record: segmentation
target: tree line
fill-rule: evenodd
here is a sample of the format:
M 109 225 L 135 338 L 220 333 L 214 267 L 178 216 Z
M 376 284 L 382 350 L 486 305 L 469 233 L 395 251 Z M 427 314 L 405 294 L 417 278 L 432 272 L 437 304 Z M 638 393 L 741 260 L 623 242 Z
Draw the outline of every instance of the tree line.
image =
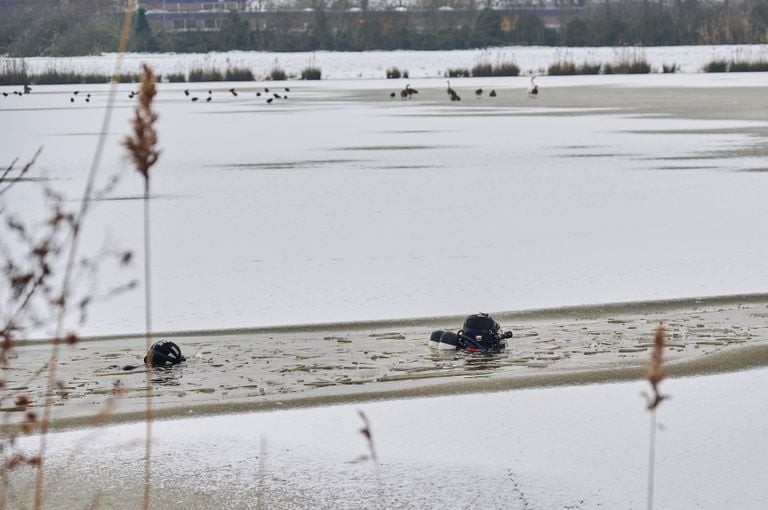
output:
M 505 45 L 592 46 L 644 45 L 747 44 L 768 42 L 768 2 L 764 0 L 735 0 L 719 3 L 697 0 L 629 0 L 593 2 L 577 16 L 563 14 L 559 29 L 547 27 L 534 9 L 513 13 L 492 8 L 492 1 L 464 5 L 461 9 L 441 10 L 434 0 L 423 0 L 425 9 L 397 10 L 363 10 L 352 12 L 337 7 L 339 1 L 327 6 L 316 0 L 312 12 L 276 11 L 256 21 L 246 13 L 230 12 L 223 15 L 215 30 L 195 30 L 173 31 L 152 25 L 143 9 L 139 9 L 134 17 L 130 50 L 141 52 L 199 52 L 232 50 L 299 51 L 327 50 L 348 51 L 407 49 L 423 50 L 472 48 Z M 115 51 L 122 22 L 118 0 L 27 0 L 0 6 L 0 53 L 12 56 L 70 56 Z M 297 28 L 296 18 L 300 14 L 305 21 Z

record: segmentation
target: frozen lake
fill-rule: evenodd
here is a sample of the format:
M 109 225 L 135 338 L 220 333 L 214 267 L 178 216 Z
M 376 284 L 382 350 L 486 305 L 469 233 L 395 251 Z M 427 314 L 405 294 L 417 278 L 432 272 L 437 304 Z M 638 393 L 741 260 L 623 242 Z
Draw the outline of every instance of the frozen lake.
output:
M 153 426 L 153 495 L 157 507 L 344 509 L 462 509 L 467 508 L 550 509 L 646 509 L 649 417 L 640 394 L 648 389 L 645 381 L 595 386 L 580 386 L 395 401 L 159 422 Z M 655 509 L 724 509 L 759 510 L 768 506 L 768 488 L 766 484 L 768 436 L 765 419 L 768 408 L 764 394 L 768 373 L 763 369 L 730 374 L 663 381 L 661 390 L 672 397 L 658 408 Z M 68 508 L 95 500 L 100 507 L 135 508 L 142 499 L 144 423 L 52 434 L 46 464 L 47 508 Z M 379 461 L 378 471 L 369 461 L 355 461 L 369 449 L 359 430 L 363 423 L 356 411 L 363 410 L 369 418 Z M 28 495 L 25 470 L 12 471 L 10 503 L 22 503 Z M 37 439 L 24 439 L 35 451 Z
M 764 119 L 766 75 L 672 75 L 539 78 L 542 94 L 535 100 L 527 98 L 528 77 L 452 80 L 464 101 L 449 103 L 444 79 L 424 78 L 409 80 L 421 92 L 410 101 L 388 98 L 407 82 L 363 79 L 273 83 L 161 84 L 158 99 L 161 158 L 153 171 L 152 227 L 155 329 L 159 331 L 230 328 L 503 311 L 580 304 L 758 292 L 768 289 L 766 218 L 764 141 L 768 124 Z M 45 148 L 32 175 L 46 178 L 74 199 L 79 196 L 95 150 L 108 90 L 106 85 L 82 86 L 74 104 L 73 86 L 38 86 L 29 97 L 0 97 L 3 165 Z M 118 145 L 128 131 L 133 102 L 126 97 L 131 86 L 121 84 L 99 174 L 101 183 L 117 172 L 123 177 L 112 199 L 99 202 L 86 222 L 86 251 L 125 245 L 141 252 L 142 184 Z M 137 291 L 95 305 L 83 333 L 129 333 L 143 329 L 143 292 Z M 3 198 L 7 211 L 40 217 L 41 184 L 21 182 Z M 102 270 L 98 290 L 142 275 L 140 262 L 127 271 Z M 268 104 L 255 92 L 290 87 L 289 98 Z M 192 103 L 182 90 L 204 99 L 211 89 L 213 101 Z M 491 87 L 499 91 L 496 99 L 486 97 Z M 474 98 L 477 87 L 486 89 L 481 99 Z M 226 91 L 234 85 L 240 93 L 236 97 Z

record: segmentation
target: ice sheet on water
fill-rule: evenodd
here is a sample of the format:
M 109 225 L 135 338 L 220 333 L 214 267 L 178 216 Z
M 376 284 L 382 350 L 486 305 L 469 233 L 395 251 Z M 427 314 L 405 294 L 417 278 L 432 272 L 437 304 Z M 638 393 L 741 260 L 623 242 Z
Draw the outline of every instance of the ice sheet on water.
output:
M 156 422 L 153 428 L 153 477 L 155 490 L 164 496 L 167 508 L 183 508 L 185 496 L 198 504 L 209 496 L 213 508 L 226 500 L 230 508 L 252 508 L 257 497 L 271 507 L 312 508 L 364 508 L 377 501 L 387 508 L 465 508 L 474 505 L 490 508 L 645 508 L 649 417 L 640 393 L 648 388 L 646 381 L 381 402 L 275 412 Z M 717 509 L 732 506 L 747 510 L 763 509 L 768 503 L 768 490 L 762 479 L 768 467 L 765 451 L 768 441 L 763 422 L 768 409 L 764 395 L 768 372 L 761 370 L 664 381 L 661 389 L 674 397 L 658 408 L 658 419 L 663 428 L 657 432 L 655 501 L 657 507 Z M 118 479 L 119 486 L 101 495 L 111 508 L 115 499 L 128 508 L 141 497 L 144 423 L 51 435 L 45 478 L 68 488 L 60 498 L 89 494 Z M 363 409 L 369 420 L 380 463 L 377 472 L 369 462 L 353 462 L 369 450 L 360 432 L 358 409 Z M 26 439 L 22 444 L 32 448 L 36 439 Z M 70 454 L 75 448 L 79 456 L 74 464 Z
M 152 224 L 155 328 L 159 330 L 206 329 L 452 314 L 590 303 L 765 291 L 768 281 L 763 265 L 768 255 L 767 237 L 755 234 L 754 220 L 767 216 L 760 172 L 732 172 L 765 166 L 755 157 L 711 155 L 712 151 L 756 145 L 750 133 L 763 125 L 754 121 L 666 118 L 615 111 L 605 112 L 506 106 L 452 109 L 448 103 L 387 101 L 368 97 L 336 103 L 334 83 L 300 84 L 290 100 L 273 108 L 252 97 L 226 98 L 207 105 L 191 104 L 182 93 L 184 85 L 166 85 L 159 98 L 161 159 L 153 172 Z M 65 108 L 68 92 L 54 86 L 22 99 L 28 107 L 2 112 L 13 130 L 7 130 L 0 144 L 3 154 L 30 154 L 43 143 L 39 170 L 76 197 L 93 154 L 96 136 L 60 136 L 69 133 L 91 133 L 100 123 L 101 108 Z M 125 171 L 114 201 L 102 201 L 89 219 L 87 245 L 95 250 L 107 235 L 119 245 L 141 248 L 140 180 L 129 167 L 118 143 L 129 122 L 131 101 L 120 96 L 105 152 L 102 177 Z M 95 306 L 86 334 L 139 331 L 143 324 L 142 296 L 137 292 Z M 7 205 L 34 216 L 41 193 L 37 186 L 17 186 Z M 362 93 L 378 81 L 344 82 L 349 91 Z M 122 278 L 121 274 L 102 273 L 104 290 Z M 710 76 L 687 76 L 688 83 L 709 82 Z M 424 80 L 439 91 L 442 99 L 444 83 Z M 95 86 L 94 97 L 104 97 L 106 86 Z M 124 276 L 141 278 L 139 266 Z

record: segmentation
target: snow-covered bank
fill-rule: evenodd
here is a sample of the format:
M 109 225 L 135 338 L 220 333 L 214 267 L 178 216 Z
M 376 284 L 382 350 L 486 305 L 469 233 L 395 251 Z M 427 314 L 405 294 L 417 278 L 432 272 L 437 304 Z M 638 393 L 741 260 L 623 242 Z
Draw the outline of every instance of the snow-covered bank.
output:
M 138 72 L 142 62 L 150 63 L 159 74 L 186 73 L 195 68 L 214 68 L 222 71 L 230 67 L 242 67 L 251 69 L 257 77 L 266 77 L 274 66 L 279 66 L 290 75 L 298 76 L 303 68 L 314 66 L 321 68 L 325 79 L 385 78 L 387 68 L 397 67 L 402 71 L 408 71 L 411 78 L 436 77 L 443 76 L 448 69 L 461 68 L 470 69 L 478 63 L 516 62 L 523 73 L 543 73 L 550 64 L 560 61 L 571 61 L 577 64 L 588 63 L 592 64 L 613 63 L 638 56 L 646 59 L 654 72 L 660 72 L 663 65 L 678 65 L 681 73 L 695 73 L 701 71 L 704 65 L 714 60 L 732 60 L 745 61 L 768 60 L 768 45 L 714 45 L 634 48 L 590 47 L 572 48 L 521 46 L 466 50 L 436 51 L 408 51 L 330 52 L 325 51 L 296 53 L 248 52 L 235 51 L 221 53 L 193 54 L 125 54 L 123 72 Z M 54 69 L 63 72 L 97 73 L 111 75 L 117 55 L 106 54 L 101 56 L 71 57 L 61 58 L 37 57 L 24 59 L 30 72 L 37 73 Z

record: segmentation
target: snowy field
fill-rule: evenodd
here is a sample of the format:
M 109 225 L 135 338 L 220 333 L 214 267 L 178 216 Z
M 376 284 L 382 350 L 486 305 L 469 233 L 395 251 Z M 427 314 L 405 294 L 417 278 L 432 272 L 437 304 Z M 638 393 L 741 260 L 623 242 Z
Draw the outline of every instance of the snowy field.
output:
M 226 70 L 231 67 L 249 68 L 257 77 L 265 77 L 277 65 L 290 75 L 299 76 L 302 70 L 309 66 L 319 67 L 323 72 L 323 79 L 385 78 L 387 68 L 397 67 L 402 71 L 408 70 L 411 78 L 442 77 L 448 69 L 459 68 L 469 69 L 480 63 L 515 62 L 524 74 L 544 72 L 550 64 L 560 61 L 571 61 L 578 65 L 585 63 L 598 64 L 645 58 L 655 72 L 661 72 L 663 65 L 678 65 L 681 73 L 697 73 L 708 63 L 715 60 L 757 61 L 768 60 L 768 45 L 724 45 L 712 46 L 695 46 L 653 47 L 643 48 L 627 47 L 567 48 L 524 46 L 465 50 L 437 51 L 312 52 L 284 53 L 254 52 L 234 52 L 199 54 L 126 54 L 123 70 L 137 73 L 142 62 L 150 63 L 160 74 L 186 73 L 195 68 Z M 86 73 L 112 74 L 116 55 L 106 55 L 95 57 L 51 58 L 45 57 L 23 59 L 32 73 L 56 69 L 60 72 L 71 71 Z

